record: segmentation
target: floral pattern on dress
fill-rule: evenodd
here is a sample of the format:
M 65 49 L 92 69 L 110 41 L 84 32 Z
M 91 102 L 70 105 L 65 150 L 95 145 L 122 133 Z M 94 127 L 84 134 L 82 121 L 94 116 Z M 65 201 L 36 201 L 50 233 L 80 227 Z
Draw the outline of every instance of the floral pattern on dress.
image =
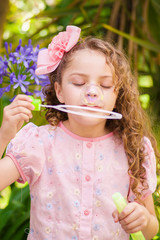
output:
M 47 125 L 38 127 L 33 124 L 29 123 L 17 133 L 16 137 L 9 143 L 6 154 L 11 157 L 18 169 L 21 176 L 19 182 L 28 182 L 30 186 L 31 206 L 31 210 L 30 229 L 25 230 L 28 235 L 28 240 L 62 240 L 66 239 L 75 240 L 87 239 L 96 240 L 129 240 L 129 235 L 121 228 L 120 224 L 115 224 L 112 217 L 112 212 L 116 209 L 112 200 L 112 194 L 118 191 L 126 198 L 130 201 L 134 201 L 135 196 L 130 189 L 130 179 L 128 175 L 128 163 L 124 148 L 122 143 L 116 143 L 114 134 L 110 133 L 97 139 L 88 139 L 77 136 L 66 130 L 61 122 L 57 128 Z M 148 154 L 144 166 L 146 170 L 146 177 L 150 188 L 144 192 L 144 197 L 154 192 L 156 187 L 156 162 L 154 153 L 149 139 L 144 138 L 145 150 Z

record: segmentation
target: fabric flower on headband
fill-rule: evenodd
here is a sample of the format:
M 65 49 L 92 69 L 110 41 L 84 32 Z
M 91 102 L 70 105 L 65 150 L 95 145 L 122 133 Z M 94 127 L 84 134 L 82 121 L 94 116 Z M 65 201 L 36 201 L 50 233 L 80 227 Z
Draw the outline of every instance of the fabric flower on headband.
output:
M 74 45 L 78 42 L 80 35 L 81 29 L 75 26 L 67 26 L 66 31 L 60 33 L 51 40 L 53 41 L 49 44 L 48 49 L 44 49 L 39 52 L 38 57 L 37 63 L 37 67 L 35 71 L 36 74 L 39 75 L 43 74 L 47 74 L 55 70 L 58 66 L 65 52 L 67 52 L 71 49 L 72 49 Z

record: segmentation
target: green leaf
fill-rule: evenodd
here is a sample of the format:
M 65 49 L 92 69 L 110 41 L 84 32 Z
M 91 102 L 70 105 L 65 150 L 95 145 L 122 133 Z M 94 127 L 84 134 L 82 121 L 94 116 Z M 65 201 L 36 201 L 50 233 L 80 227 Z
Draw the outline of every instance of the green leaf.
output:
M 11 187 L 9 186 L 7 187 L 0 192 L 0 209 L 2 209 L 6 208 L 9 202 L 9 200 L 11 193 Z
M 25 229 L 22 227 L 24 224 L 25 223 L 29 220 L 29 212 L 26 212 L 22 213 L 20 217 L 19 217 L 16 222 L 15 220 L 13 226 L 9 228 L 9 229 L 6 233 L 4 237 L 3 235 L 3 240 L 6 240 L 13 239 L 13 235 L 14 237 L 17 231 L 18 232 L 19 229 L 21 228 L 24 234 Z
M 109 25 L 105 24 L 102 24 L 102 25 L 104 28 L 117 34 L 124 37 L 125 38 L 129 40 L 131 40 L 141 46 L 153 51 L 158 52 L 160 51 L 160 45 L 153 44 L 147 41 L 134 37 L 126 33 L 114 28 Z
M 150 95 L 148 94 L 144 94 L 140 95 L 140 100 L 142 107 L 142 108 L 147 109 L 149 105 L 150 99 Z
M 6 234 L 5 232 L 6 226 L 15 222 L 15 217 L 17 217 L 17 219 L 21 218 L 24 212 L 25 214 L 23 215 L 26 215 L 28 220 L 28 215 L 30 211 L 30 201 L 29 190 L 29 186 L 28 186 L 23 189 L 20 189 L 16 188 L 13 184 L 9 205 L 4 209 L 0 209 L 0 233 L 3 234 L 3 233 Z M 24 216 L 21 220 L 26 221 L 25 217 Z M 12 227 L 9 228 L 15 227 L 14 225 L 14 223 Z M 13 238 L 10 238 L 7 240 L 11 239 Z M 12 229 L 11 231 L 13 231 Z M 19 223 L 19 220 L 18 221 Z
M 148 75 L 142 75 L 144 76 L 139 76 L 138 81 L 139 88 L 140 87 L 149 88 L 153 87 L 153 81 L 152 76 Z
M 159 43 L 160 41 L 160 1 L 152 0 L 150 2 L 149 0 L 148 13 L 148 23 L 149 29 L 151 33 L 155 40 Z

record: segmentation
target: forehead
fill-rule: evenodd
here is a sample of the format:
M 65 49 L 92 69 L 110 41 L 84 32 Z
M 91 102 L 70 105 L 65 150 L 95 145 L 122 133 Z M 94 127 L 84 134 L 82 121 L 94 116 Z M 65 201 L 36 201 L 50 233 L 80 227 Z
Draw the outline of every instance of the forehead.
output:
M 91 74 L 91 72 L 95 74 L 102 74 L 108 73 L 111 75 L 112 75 L 112 71 L 110 66 L 106 63 L 106 58 L 105 54 L 97 50 L 84 49 L 76 51 L 74 54 L 73 54 L 69 64 L 68 65 L 64 72 L 64 74 L 71 73 L 75 71 L 80 72 L 87 74 Z

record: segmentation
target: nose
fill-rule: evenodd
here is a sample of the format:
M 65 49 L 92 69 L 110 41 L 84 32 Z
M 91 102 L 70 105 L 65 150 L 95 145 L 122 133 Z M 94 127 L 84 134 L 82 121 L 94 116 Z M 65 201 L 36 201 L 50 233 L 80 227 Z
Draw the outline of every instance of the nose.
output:
M 91 89 L 93 88 L 87 90 L 85 95 L 88 101 L 91 102 L 95 101 L 98 97 L 98 93 L 94 90 L 96 89 Z
M 84 102 L 88 105 L 88 104 L 90 105 L 94 105 L 98 106 L 102 104 L 99 103 L 103 100 L 103 94 L 102 90 L 99 86 L 95 85 L 87 85 L 83 91 L 83 94 L 82 94 Z

